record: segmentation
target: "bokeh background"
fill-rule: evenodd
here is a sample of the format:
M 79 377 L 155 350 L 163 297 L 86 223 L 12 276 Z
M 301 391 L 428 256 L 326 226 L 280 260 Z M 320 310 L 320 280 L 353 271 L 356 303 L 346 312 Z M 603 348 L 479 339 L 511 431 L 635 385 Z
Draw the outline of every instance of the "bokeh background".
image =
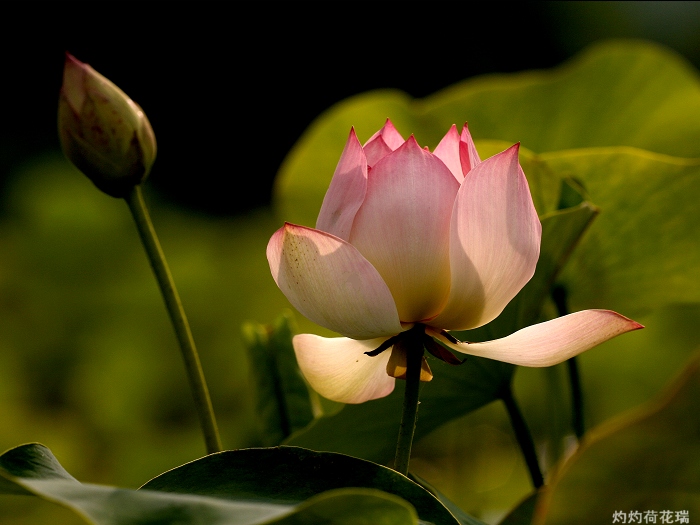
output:
M 248 359 L 241 341 L 241 323 L 250 319 L 269 324 L 288 304 L 270 278 L 264 251 L 269 236 L 282 223 L 270 207 L 274 177 L 289 150 L 316 117 L 346 97 L 378 88 L 398 88 L 419 99 L 471 76 L 555 67 L 594 41 L 614 37 L 646 38 L 671 47 L 700 69 L 700 2 L 594 2 L 482 3 L 477 11 L 459 2 L 355 2 L 264 2 L 227 4 L 216 2 L 16 2 L 4 5 L 4 108 L 0 142 L 0 450 L 36 440 L 50 447 L 69 472 L 81 480 L 135 488 L 161 472 L 203 455 L 204 451 L 179 355 L 161 300 L 124 203 L 101 194 L 62 158 L 56 134 L 56 107 L 65 51 L 87 62 L 124 89 L 148 113 L 158 140 L 158 158 L 145 188 L 152 215 L 189 316 L 208 380 L 226 449 L 260 445 L 248 380 Z M 528 491 L 528 478 L 501 407 L 489 406 L 450 424 L 417 444 L 415 468 L 474 514 L 492 522 Z M 619 385 L 612 399 L 594 397 L 588 419 L 597 423 L 654 396 L 700 342 L 687 326 L 700 310 L 687 305 L 656 315 L 655 324 L 674 336 L 663 359 L 629 365 L 626 377 L 619 369 L 584 371 L 593 384 Z M 0 522 L 35 523 L 72 522 L 69 514 L 36 501 L 7 497 L 0 501 Z M 534 433 L 548 408 L 530 408 Z M 519 372 L 519 382 L 538 381 L 537 376 Z M 614 343 L 605 350 L 614 357 L 624 343 Z M 297 315 L 301 327 L 311 326 Z

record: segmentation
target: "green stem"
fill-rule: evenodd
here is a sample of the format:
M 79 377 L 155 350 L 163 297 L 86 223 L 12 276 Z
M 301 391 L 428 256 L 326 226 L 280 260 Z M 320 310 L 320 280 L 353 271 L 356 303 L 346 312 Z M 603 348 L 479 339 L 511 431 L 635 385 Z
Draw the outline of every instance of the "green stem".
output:
M 585 433 L 584 413 L 583 404 L 584 405 L 580 374 L 576 355 L 567 361 L 567 368 L 571 390 L 572 416 L 572 425 L 574 432 L 579 440 L 582 438 Z M 566 291 L 563 286 L 559 285 L 552 290 L 552 297 L 558 311 L 559 316 L 569 315 L 569 311 L 567 301 Z
M 537 490 L 544 484 L 543 478 L 537 458 L 535 447 L 529 429 L 513 395 L 511 387 L 509 384 L 500 391 L 500 397 L 503 401 L 509 414 L 510 420 L 530 474 L 533 485 Z
M 220 452 L 222 448 L 211 401 L 201 365 L 188 322 L 164 255 L 154 229 L 141 192 L 141 187 L 137 184 L 125 199 L 130 209 L 162 294 L 178 340 L 204 436 L 206 445 L 207 453 Z
M 417 337 L 409 337 L 405 339 L 407 358 L 407 368 L 403 406 L 394 464 L 394 469 L 401 474 L 407 475 L 416 423 L 419 400 L 420 377 L 424 350 L 421 338 Z M 419 330 L 423 332 L 424 328 L 420 325 Z

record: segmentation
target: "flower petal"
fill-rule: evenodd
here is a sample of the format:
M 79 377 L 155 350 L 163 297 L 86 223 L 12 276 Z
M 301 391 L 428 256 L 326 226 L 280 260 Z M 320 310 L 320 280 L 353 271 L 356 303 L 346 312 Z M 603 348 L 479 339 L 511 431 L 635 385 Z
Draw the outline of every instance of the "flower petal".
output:
M 456 129 L 456 125 L 453 124 L 450 129 L 437 146 L 434 151 L 434 155 L 442 160 L 451 172 L 460 185 L 464 178 L 462 167 L 460 160 L 459 148 L 460 144 L 460 136 Z
M 393 124 L 388 117 L 383 127 L 378 131 L 366 142 L 365 147 L 374 140 L 379 137 L 381 137 L 384 143 L 393 151 L 399 148 L 405 141 Z
M 584 310 L 522 329 L 504 338 L 481 343 L 452 343 L 437 331 L 429 329 L 425 331 L 447 346 L 462 353 L 483 357 L 522 366 L 541 367 L 555 365 L 598 345 L 622 333 L 643 328 L 641 324 L 610 310 Z
M 326 193 L 316 224 L 316 229 L 330 233 L 344 240 L 348 241 L 355 216 L 364 199 L 367 186 L 367 159 L 353 128 L 351 130 L 349 137 L 333 176 L 330 186 Z
M 301 371 L 313 389 L 325 398 L 344 403 L 359 403 L 387 396 L 394 390 L 395 379 L 387 374 L 386 368 L 391 352 L 387 350 L 372 358 L 364 353 L 378 347 L 387 338 L 381 338 L 361 341 L 345 338 L 325 338 L 310 334 L 302 334 L 293 337 L 293 344 Z
M 309 228 L 287 223 L 273 235 L 268 244 L 267 255 L 273 277 L 281 290 L 297 310 L 314 322 L 329 329 L 350 337 L 361 339 L 393 335 L 403 331 L 391 293 L 377 271 L 352 245 L 330 234 Z
M 405 322 L 415 322 L 434 316 L 440 312 L 447 298 L 450 277 L 449 258 L 450 216 L 459 185 L 443 162 L 429 152 L 421 149 L 412 136 L 398 149 L 381 160 L 369 171 L 367 193 L 353 224 L 350 241 L 375 267 L 390 289 L 396 303 L 400 319 Z
M 460 140 L 460 157 L 462 164 L 463 171 L 465 176 L 472 169 L 482 162 L 479 156 L 468 128 L 467 122 L 465 123 L 462 130 Z
M 450 255 L 451 280 L 449 300 L 441 313 L 428 324 L 432 326 L 447 329 L 470 329 L 486 324 L 498 316 L 508 303 L 532 277 L 539 256 L 541 227 L 524 174 L 518 163 L 518 144 L 480 163 L 465 177 L 456 199 L 451 222 Z
M 405 141 L 388 118 L 383 127 L 368 140 L 363 147 L 367 158 L 367 162 L 369 166 L 373 166 L 378 161 L 382 158 L 400 147 Z
M 435 149 L 434 154 L 443 161 L 453 174 L 460 185 L 469 171 L 481 162 L 470 134 L 465 123 L 460 136 L 455 125 L 452 126 L 448 132 Z

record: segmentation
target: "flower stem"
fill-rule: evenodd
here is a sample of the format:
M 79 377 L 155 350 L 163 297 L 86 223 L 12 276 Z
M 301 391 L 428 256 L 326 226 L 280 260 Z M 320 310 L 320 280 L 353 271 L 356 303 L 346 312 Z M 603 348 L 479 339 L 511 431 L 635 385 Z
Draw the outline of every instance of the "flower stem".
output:
M 542 475 L 538 461 L 533 440 L 528 427 L 513 395 L 510 383 L 500 390 L 499 395 L 505 405 L 511 421 L 516 437 L 530 474 L 533 485 L 538 490 L 544 484 Z
M 407 368 L 403 406 L 394 464 L 394 469 L 403 475 L 407 475 L 416 423 L 419 400 L 420 379 L 424 348 L 420 337 L 406 338 L 407 354 Z M 420 325 L 419 330 L 423 331 L 425 329 Z
M 136 185 L 125 198 L 133 217 L 162 294 L 178 340 L 205 440 L 207 453 L 220 452 L 222 448 L 211 401 L 201 365 L 188 322 L 164 255 L 154 229 L 144 201 L 140 186 Z
M 575 434 L 580 441 L 585 433 L 585 429 L 583 403 L 583 394 L 577 357 L 575 356 L 567 360 L 567 368 L 571 390 L 572 416 L 572 426 Z M 566 291 L 564 287 L 560 285 L 553 288 L 552 293 L 552 297 L 558 311 L 559 316 L 569 315 L 569 311 L 567 301 Z

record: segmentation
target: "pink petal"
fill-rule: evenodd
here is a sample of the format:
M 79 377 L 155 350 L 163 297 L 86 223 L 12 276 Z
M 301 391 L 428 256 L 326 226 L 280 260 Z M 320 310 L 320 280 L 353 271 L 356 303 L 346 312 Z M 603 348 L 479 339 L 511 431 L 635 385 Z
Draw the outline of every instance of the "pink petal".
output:
M 452 126 L 448 132 L 435 149 L 434 154 L 443 161 L 453 174 L 458 182 L 461 184 L 467 174 L 473 168 L 481 162 L 470 134 L 465 123 L 460 136 L 455 125 Z
M 425 331 L 447 346 L 462 353 L 484 357 L 517 365 L 536 367 L 552 366 L 579 354 L 623 333 L 643 328 L 642 325 L 610 310 L 585 310 L 527 327 L 501 339 L 480 343 L 452 343 L 436 331 L 428 329 Z
M 498 316 L 508 303 L 532 277 L 539 255 L 541 226 L 533 204 L 526 178 L 518 162 L 518 144 L 484 161 L 469 172 L 459 190 L 452 215 L 450 249 L 451 285 L 449 299 L 443 311 L 428 324 L 445 329 L 470 329 L 486 324 Z
M 387 396 L 394 390 L 395 379 L 387 374 L 386 368 L 391 352 L 387 350 L 374 357 L 367 356 L 364 352 L 373 350 L 386 340 L 386 338 L 359 341 L 346 338 L 324 338 L 310 334 L 303 334 L 293 337 L 293 344 L 301 371 L 313 389 L 325 398 L 344 403 L 359 403 Z
M 440 312 L 447 298 L 450 277 L 449 260 L 450 215 L 459 185 L 442 161 L 429 152 L 422 150 L 412 136 L 398 149 L 378 162 L 369 172 L 366 198 L 355 218 L 350 241 L 375 267 L 390 289 L 396 303 L 400 319 L 405 322 L 414 322 L 429 318 Z
M 388 118 L 385 125 L 368 140 L 363 147 L 367 158 L 367 162 L 369 166 L 373 166 L 379 160 L 393 151 L 397 149 L 405 142 L 403 138 Z
M 365 146 L 378 137 L 382 137 L 383 141 L 387 144 L 391 151 L 398 149 L 405 141 L 388 117 L 384 125 L 384 126 L 371 137 L 368 140 Z
M 467 122 L 465 123 L 461 132 L 460 149 L 460 159 L 462 163 L 463 172 L 465 176 L 472 169 L 482 162 L 479 156 L 468 128 Z
M 352 245 L 330 234 L 309 228 L 287 223 L 273 235 L 268 244 L 267 255 L 273 277 L 280 289 L 296 309 L 312 321 L 331 330 L 356 339 L 369 339 L 375 337 L 394 335 L 402 331 L 394 301 L 389 290 L 377 271 Z
M 355 215 L 364 200 L 367 184 L 367 162 L 364 152 L 353 128 L 351 131 L 330 185 L 325 196 L 316 224 L 316 229 L 330 233 L 344 240 L 348 240 Z
M 450 129 L 437 146 L 434 151 L 434 155 L 442 160 L 454 176 L 458 183 L 462 182 L 464 178 L 460 156 L 460 136 L 454 124 Z

